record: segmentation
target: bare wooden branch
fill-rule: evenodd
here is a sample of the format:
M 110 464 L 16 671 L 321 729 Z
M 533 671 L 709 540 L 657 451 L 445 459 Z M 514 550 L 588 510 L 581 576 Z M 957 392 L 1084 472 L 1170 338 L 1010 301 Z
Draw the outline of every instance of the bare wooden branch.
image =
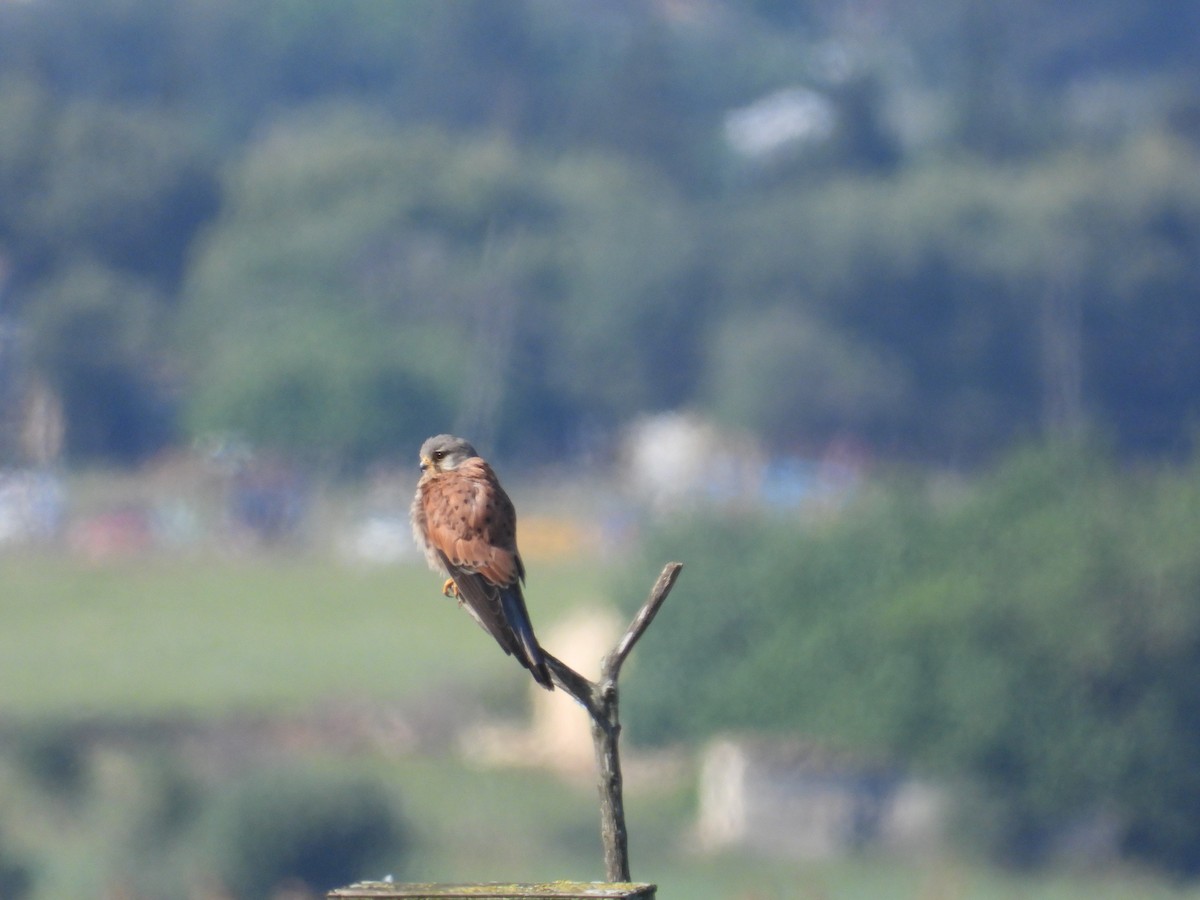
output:
M 592 721 L 592 734 L 597 765 L 601 815 L 601 830 L 607 879 L 611 882 L 630 882 L 630 870 L 623 801 L 623 785 L 618 744 L 620 732 L 618 678 L 624 661 L 640 637 L 649 626 L 671 590 L 682 568 L 682 563 L 666 564 L 645 602 L 616 646 L 603 660 L 600 681 L 593 682 L 543 649 L 543 654 L 554 682 L 586 709 Z
M 543 656 L 555 684 L 567 693 L 586 710 L 594 721 L 604 716 L 604 712 L 600 707 L 598 701 L 598 685 L 587 678 L 551 654 L 542 647 Z
M 615 683 L 625 659 L 641 636 L 651 623 L 670 592 L 682 568 L 682 563 L 668 563 L 664 568 L 646 601 L 611 654 L 605 660 L 605 672 Z
M 621 770 L 618 743 L 620 728 L 617 718 L 616 697 L 614 691 L 609 721 L 601 723 L 593 720 L 592 733 L 598 773 L 598 788 L 600 803 L 602 843 L 607 880 L 614 882 L 627 882 L 631 880 L 628 844 L 623 802 L 623 778 Z

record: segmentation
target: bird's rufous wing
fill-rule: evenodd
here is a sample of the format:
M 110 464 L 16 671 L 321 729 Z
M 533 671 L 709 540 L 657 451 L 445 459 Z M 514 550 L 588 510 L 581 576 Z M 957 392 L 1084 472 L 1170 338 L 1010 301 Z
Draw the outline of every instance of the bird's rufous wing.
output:
M 526 573 L 516 547 L 516 510 L 488 465 L 481 459 L 471 459 L 433 481 L 422 494 L 427 538 L 453 578 L 462 604 L 506 652 L 517 656 L 542 686 L 552 690 L 552 680 L 531 625 L 520 587 Z

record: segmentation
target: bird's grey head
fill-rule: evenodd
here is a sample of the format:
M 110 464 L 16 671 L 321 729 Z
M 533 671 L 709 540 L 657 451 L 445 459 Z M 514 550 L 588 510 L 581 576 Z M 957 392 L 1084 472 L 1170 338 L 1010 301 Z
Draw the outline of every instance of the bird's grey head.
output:
M 427 439 L 420 448 L 420 467 L 422 471 L 450 471 L 456 469 L 463 461 L 479 455 L 467 440 L 448 434 L 442 434 Z

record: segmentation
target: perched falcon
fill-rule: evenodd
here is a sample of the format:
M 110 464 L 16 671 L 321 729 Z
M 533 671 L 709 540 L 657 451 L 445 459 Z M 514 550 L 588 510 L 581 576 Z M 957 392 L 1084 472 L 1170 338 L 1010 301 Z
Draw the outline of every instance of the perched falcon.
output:
M 466 440 L 445 434 L 429 438 L 420 448 L 421 475 L 410 513 L 416 542 L 423 549 L 430 567 L 449 576 L 442 590 L 445 595 L 455 597 L 508 654 L 514 655 L 543 687 L 553 690 L 551 677 L 530 622 L 522 591 L 525 573 L 516 543 L 516 512 L 492 469 Z

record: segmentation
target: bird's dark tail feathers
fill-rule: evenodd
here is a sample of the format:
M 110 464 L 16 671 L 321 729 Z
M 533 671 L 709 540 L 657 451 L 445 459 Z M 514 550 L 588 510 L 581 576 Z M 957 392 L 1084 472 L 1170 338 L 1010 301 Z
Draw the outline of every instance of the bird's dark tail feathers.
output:
M 531 673 L 536 682 L 548 690 L 553 690 L 554 685 L 542 651 L 534 634 L 525 604 L 519 588 L 507 588 L 500 591 L 500 598 L 505 618 L 512 629 L 519 643 L 522 662 Z

